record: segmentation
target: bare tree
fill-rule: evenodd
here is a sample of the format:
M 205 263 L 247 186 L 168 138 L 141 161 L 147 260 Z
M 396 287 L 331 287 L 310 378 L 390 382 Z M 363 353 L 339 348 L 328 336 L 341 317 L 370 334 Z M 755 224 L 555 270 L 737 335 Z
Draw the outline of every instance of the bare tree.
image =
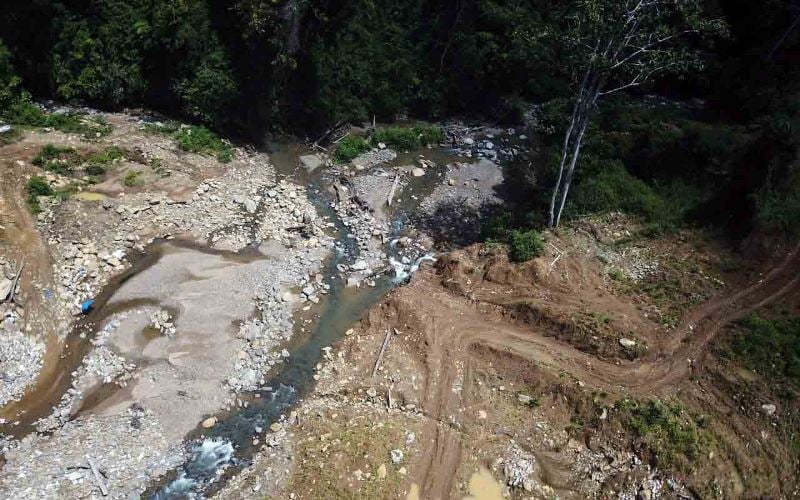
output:
M 561 34 L 567 45 L 567 51 L 571 55 L 574 74 L 579 75 L 569 124 L 565 133 L 560 164 L 549 207 L 548 221 L 550 228 L 559 225 L 587 129 L 598 99 L 607 95 L 640 86 L 660 74 L 685 72 L 702 67 L 699 53 L 686 45 L 688 35 L 720 34 L 726 29 L 722 22 L 703 17 L 702 0 L 575 0 L 573 13 L 567 17 L 566 35 Z

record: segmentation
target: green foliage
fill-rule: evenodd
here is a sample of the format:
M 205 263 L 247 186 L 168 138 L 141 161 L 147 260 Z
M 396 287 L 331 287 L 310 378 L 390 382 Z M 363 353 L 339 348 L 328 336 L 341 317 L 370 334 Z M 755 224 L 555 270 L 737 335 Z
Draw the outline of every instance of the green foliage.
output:
M 658 400 L 651 400 L 644 403 L 624 398 L 615 405 L 620 414 L 620 418 L 623 424 L 634 432 L 638 438 L 650 449 L 656 460 L 656 466 L 664 468 L 675 468 L 679 470 L 690 470 L 694 461 L 698 459 L 711 440 L 707 432 L 703 428 L 704 420 L 693 418 L 678 401 L 668 404 Z
M 544 243 L 539 233 L 534 230 L 521 231 L 515 230 L 510 233 L 509 246 L 510 244 L 510 255 L 511 259 L 517 262 L 524 262 L 540 256 L 544 253 Z
M 501 213 L 491 215 L 482 221 L 481 230 L 481 239 L 485 241 L 494 243 L 507 241 L 512 223 L 512 214 L 509 212 L 503 212 Z
M 147 100 L 181 107 L 186 114 L 208 123 L 218 123 L 225 118 L 229 105 L 238 92 L 238 86 L 233 75 L 228 58 L 215 31 L 211 27 L 208 6 L 204 0 L 189 0 L 178 2 L 166 0 L 136 0 L 128 1 L 107 0 L 92 3 L 90 8 L 74 5 L 62 9 L 55 22 L 57 37 L 52 56 L 52 74 L 58 96 L 66 100 L 79 99 L 111 107 L 140 103 Z
M 408 151 L 432 144 L 437 144 L 445 139 L 444 131 L 439 126 L 424 124 L 418 124 L 411 127 L 403 126 L 393 126 L 379 129 L 372 135 L 372 143 L 376 145 L 377 143 L 382 142 L 395 148 Z
M 127 170 L 123 176 L 122 180 L 123 184 L 127 187 L 131 187 L 140 186 L 145 182 L 141 177 L 143 173 L 133 170 Z
M 21 80 L 17 75 L 11 61 L 11 54 L 1 40 L 0 42 L 0 110 L 5 110 L 9 108 L 19 100 L 21 90 L 20 87 Z
M 148 162 L 148 164 L 155 174 L 162 178 L 170 176 L 170 172 L 165 168 L 161 159 L 157 158 L 151 158 Z
M 125 152 L 120 148 L 116 146 L 109 146 L 99 153 L 97 153 L 89 157 L 88 162 L 94 165 L 105 165 L 122 159 L 126 157 Z
M 47 143 L 33 159 L 32 163 L 43 168 L 48 171 L 63 175 L 68 175 L 79 166 L 82 160 L 81 157 L 74 148 L 68 147 L 58 147 Z
M 734 358 L 742 361 L 745 365 L 753 370 L 765 375 L 784 377 L 800 388 L 800 316 L 786 314 L 773 318 L 767 318 L 752 314 L 739 322 L 743 330 L 735 334 L 731 342 L 730 351 Z
M 181 125 L 176 122 L 169 122 L 165 124 L 146 124 L 143 129 L 149 133 L 171 136 L 178 144 L 179 148 L 185 151 L 205 155 L 211 155 L 216 156 L 218 161 L 225 164 L 233 160 L 233 149 L 229 143 L 223 140 L 218 136 L 207 128 L 202 126 L 197 126 Z
M 349 135 L 340 140 L 334 153 L 334 160 L 339 163 L 345 163 L 350 161 L 362 153 L 370 150 L 369 143 L 362 137 L 354 135 Z
M 199 126 L 184 126 L 179 129 L 174 136 L 180 149 L 190 152 L 206 155 L 216 155 L 218 160 L 223 163 L 227 163 L 231 161 L 233 157 L 233 152 L 231 146 L 205 127 Z
M 27 192 L 29 196 L 50 196 L 54 193 L 48 181 L 44 177 L 38 176 L 34 176 L 29 179 L 26 188 Z
M 318 97 L 314 107 L 318 108 L 326 121 L 363 121 L 371 119 L 373 115 L 390 119 L 416 101 L 427 71 L 424 45 L 412 33 L 422 22 L 422 5 L 409 2 L 398 2 L 391 0 L 357 0 L 348 4 L 341 24 L 334 27 L 311 48 L 311 56 L 318 89 Z
M 757 207 L 756 218 L 760 227 L 771 232 L 788 236 L 795 236 L 800 235 L 800 185 L 780 191 L 765 189 L 756 197 Z
M 28 181 L 26 186 L 27 200 L 32 213 L 37 214 L 41 212 L 41 207 L 39 203 L 38 197 L 43 196 L 52 196 L 54 193 L 48 181 L 44 177 L 38 176 L 33 176 Z

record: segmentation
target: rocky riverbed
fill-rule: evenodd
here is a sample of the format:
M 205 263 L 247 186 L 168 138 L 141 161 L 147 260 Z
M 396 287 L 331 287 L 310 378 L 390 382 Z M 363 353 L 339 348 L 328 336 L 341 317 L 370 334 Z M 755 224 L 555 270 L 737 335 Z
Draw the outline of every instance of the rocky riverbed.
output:
M 46 143 L 99 151 L 112 146 L 128 152 L 107 177 L 66 200 L 42 198 L 29 236 L 44 256 L 20 290 L 23 299 L 35 298 L 21 315 L 21 305 L 6 306 L 5 323 L 3 401 L 18 400 L 4 409 L 9 432 L 2 445 L 7 462 L 0 473 L 0 489 L 14 496 L 95 495 L 103 483 L 117 499 L 141 493 L 145 486 L 195 453 L 182 441 L 194 428 L 214 428 L 220 411 L 236 413 L 251 404 L 245 393 L 269 393 L 268 374 L 293 361 L 286 347 L 295 334 L 314 330 L 316 305 L 325 301 L 334 279 L 347 287 L 386 290 L 378 281 L 400 282 L 431 257 L 434 241 L 414 227 L 411 216 L 430 193 L 439 201 L 453 198 L 453 177 L 466 187 L 477 173 L 486 182 L 470 185 L 470 206 L 492 200 L 492 190 L 501 180 L 494 164 L 452 164 L 430 160 L 425 152 L 399 155 L 387 148 L 378 148 L 345 165 L 333 165 L 318 154 L 313 182 L 278 175 L 267 154 L 235 148 L 232 162 L 224 165 L 209 157 L 180 151 L 168 137 L 148 135 L 141 119 L 124 115 L 107 115 L 115 130 L 109 137 L 90 143 L 56 132 L 32 133 L 1 152 L 14 162 L 14 180 L 20 184 L 37 171 L 30 158 Z M 208 441 L 196 453 L 230 456 L 223 441 Z M 120 180 L 127 169 L 139 172 L 147 182 L 129 187 Z M 273 459 L 280 448 L 280 428 L 267 438 Z M 34 331 L 37 318 L 52 314 L 52 327 Z M 46 173 L 53 185 L 68 185 L 69 179 Z M 310 201 L 310 189 L 315 190 L 322 204 Z M 474 153 L 464 148 L 456 152 L 468 159 Z M 157 173 L 143 170 L 156 159 Z M 337 265 L 327 271 L 326 263 L 335 256 Z M 101 470 L 97 479 L 90 462 Z M 468 170 L 463 182 L 457 171 Z

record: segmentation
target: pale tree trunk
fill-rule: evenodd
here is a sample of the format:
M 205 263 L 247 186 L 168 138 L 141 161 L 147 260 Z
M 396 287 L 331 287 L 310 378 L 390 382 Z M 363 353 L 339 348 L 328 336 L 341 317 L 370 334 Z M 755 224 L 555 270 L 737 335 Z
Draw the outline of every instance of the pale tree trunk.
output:
M 570 164 L 565 177 L 563 189 L 562 190 L 561 199 L 555 221 L 555 227 L 558 227 L 563 211 L 570 187 L 572 179 L 579 155 L 583 139 L 589 118 L 585 116 L 579 132 L 573 146 L 573 150 L 571 155 Z
M 572 121 L 572 125 L 577 126 L 578 132 L 574 139 L 565 149 L 563 158 L 569 158 L 569 164 L 564 175 L 562 187 L 562 172 L 559 173 L 559 179 L 554 196 L 560 191 L 561 199 L 553 221 L 550 227 L 558 227 L 563 211 L 579 156 L 582 143 L 594 106 L 604 83 L 604 79 L 598 75 L 589 76 L 590 69 L 583 81 L 578 102 L 581 104 L 577 112 L 577 116 Z
M 574 104 L 569 126 L 566 132 L 562 149 L 562 155 L 557 178 L 552 194 L 549 209 L 548 226 L 552 228 L 555 223 L 555 206 L 561 187 L 564 169 L 567 162 L 570 145 L 572 141 L 576 122 L 581 114 L 582 101 L 584 97 L 586 89 L 586 85 L 589 79 L 590 71 L 587 70 L 583 78 L 575 104 Z
M 557 178 L 553 191 L 550 202 L 548 223 L 549 227 L 554 227 L 554 211 L 557 197 L 560 190 L 565 164 L 567 159 L 568 151 L 572 136 L 578 107 L 579 103 L 576 102 L 569 126 L 566 133 L 562 150 L 562 155 Z

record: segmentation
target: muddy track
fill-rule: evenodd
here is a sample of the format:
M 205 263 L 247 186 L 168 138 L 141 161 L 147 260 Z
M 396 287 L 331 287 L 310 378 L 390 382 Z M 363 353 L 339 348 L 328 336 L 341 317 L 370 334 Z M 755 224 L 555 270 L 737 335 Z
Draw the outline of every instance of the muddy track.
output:
M 601 360 L 536 330 L 489 319 L 478 311 L 475 304 L 444 289 L 431 271 L 417 277 L 411 285 L 398 290 L 390 300 L 401 318 L 410 318 L 423 332 L 426 383 L 422 400 L 425 413 L 430 417 L 424 430 L 425 448 L 421 454 L 419 474 L 423 498 L 448 498 L 452 490 L 461 458 L 461 435 L 446 423 L 462 408 L 470 408 L 475 402 L 470 399 L 472 348 L 480 346 L 511 353 L 521 358 L 568 374 L 590 386 L 611 394 L 649 397 L 672 394 L 692 372 L 702 368 L 703 355 L 709 343 L 724 326 L 791 292 L 800 293 L 800 245 L 789 253 L 783 261 L 757 282 L 733 294 L 713 299 L 691 311 L 672 335 L 648 357 L 640 360 L 618 364 Z M 462 376 L 464 387 L 459 391 L 454 390 L 454 382 Z

